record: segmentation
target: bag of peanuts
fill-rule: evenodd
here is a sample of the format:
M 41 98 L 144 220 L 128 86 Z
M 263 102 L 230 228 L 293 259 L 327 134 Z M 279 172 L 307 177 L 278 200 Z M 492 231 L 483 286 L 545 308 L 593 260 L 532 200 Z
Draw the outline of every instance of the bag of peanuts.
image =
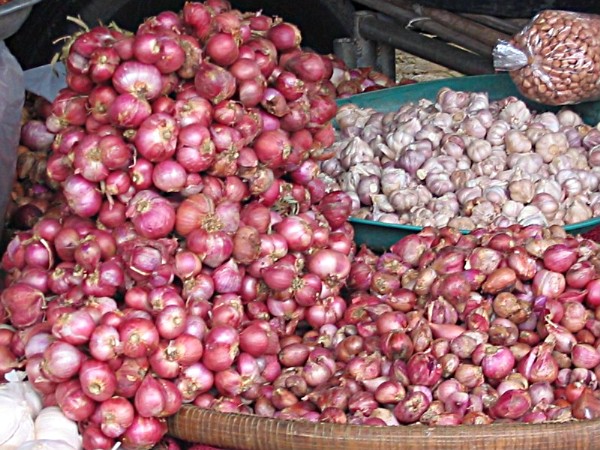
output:
M 536 15 L 527 25 L 509 41 L 500 41 L 494 49 L 493 56 L 495 69 L 509 72 L 512 79 L 523 96 L 546 105 L 565 105 L 600 99 L 600 15 L 595 15 L 556 10 L 544 10 Z

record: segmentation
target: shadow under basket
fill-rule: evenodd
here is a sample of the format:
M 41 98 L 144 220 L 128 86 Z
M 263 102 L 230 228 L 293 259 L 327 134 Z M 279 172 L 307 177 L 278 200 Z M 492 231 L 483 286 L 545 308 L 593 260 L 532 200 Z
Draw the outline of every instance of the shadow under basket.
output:
M 237 450 L 446 450 L 564 450 L 597 448 L 600 437 L 600 420 L 537 424 L 502 424 L 447 426 L 429 427 L 424 425 L 379 427 L 280 420 L 248 415 L 216 412 L 185 404 L 177 414 L 169 419 L 169 434 L 184 441 Z

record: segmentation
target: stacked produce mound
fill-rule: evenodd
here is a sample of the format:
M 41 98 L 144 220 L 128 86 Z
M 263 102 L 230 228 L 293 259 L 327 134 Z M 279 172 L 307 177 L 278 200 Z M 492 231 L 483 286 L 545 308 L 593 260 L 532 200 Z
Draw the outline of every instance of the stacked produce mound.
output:
M 396 243 L 381 255 L 355 244 L 349 219 L 356 197 L 332 186 L 320 166 L 337 154 L 333 120 L 341 85 L 354 78 L 335 59 L 300 49 L 300 33 L 293 24 L 257 13 L 241 13 L 222 0 L 210 0 L 147 19 L 133 35 L 114 26 L 100 26 L 75 35 L 64 51 L 68 85 L 51 104 L 42 104 L 23 130 L 18 189 L 28 197 L 10 211 L 11 224 L 20 226 L 2 257 L 6 285 L 0 297 L 0 337 L 0 375 L 22 366 L 45 407 L 58 406 L 67 418 L 79 423 L 84 449 L 149 449 L 161 442 L 168 449 L 178 445 L 167 436 L 167 422 L 185 403 L 226 413 L 250 414 L 282 420 L 300 420 L 372 426 L 420 424 L 445 425 L 559 421 L 600 418 L 599 370 L 600 304 L 600 265 L 595 241 L 567 235 L 561 227 L 540 225 L 476 228 L 467 236 L 450 227 L 429 227 Z M 360 89 L 371 89 L 377 83 L 364 73 Z

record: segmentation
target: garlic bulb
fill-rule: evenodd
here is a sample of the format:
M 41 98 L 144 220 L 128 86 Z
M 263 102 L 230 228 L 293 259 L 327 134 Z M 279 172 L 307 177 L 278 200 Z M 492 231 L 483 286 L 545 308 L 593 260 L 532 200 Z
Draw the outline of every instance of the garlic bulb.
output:
M 428 208 L 436 213 L 444 211 L 451 212 L 451 216 L 453 217 L 459 213 L 460 209 L 460 205 L 457 196 L 454 192 L 449 192 L 439 197 L 435 198 L 429 203 Z
M 435 195 L 440 196 L 447 193 L 455 190 L 455 187 L 450 178 L 449 174 L 446 172 L 436 172 L 434 173 L 429 173 L 425 179 L 425 183 L 430 192 Z
M 497 120 L 492 123 L 487 132 L 486 139 L 491 145 L 496 146 L 500 146 L 505 144 L 506 134 L 511 130 L 510 126 L 506 121 L 502 120 Z
M 469 115 L 477 112 L 481 110 L 488 110 L 490 105 L 489 100 L 487 93 L 480 92 L 476 92 L 471 95 L 468 105 L 466 107 L 466 111 Z
M 82 440 L 78 430 L 77 424 L 66 417 L 58 407 L 47 407 L 41 411 L 35 420 L 35 440 L 44 440 L 63 441 L 76 450 L 80 449 L 82 444 Z
M 551 132 L 557 132 L 561 129 L 561 124 L 558 118 L 554 113 L 548 112 L 544 112 L 537 115 L 532 119 L 532 123 L 538 123 Z
M 488 141 L 481 139 L 476 139 L 469 144 L 466 148 L 466 154 L 472 161 L 476 162 L 480 162 L 488 158 L 492 153 L 492 145 Z
M 468 93 L 456 91 L 446 87 L 443 87 L 438 93 L 436 97 L 436 103 L 439 104 L 441 111 L 452 113 L 464 110 L 469 103 L 470 99 Z
M 435 126 L 430 124 L 426 124 L 414 135 L 415 141 L 429 141 L 432 147 L 436 148 L 440 146 L 441 140 L 444 134 L 442 130 Z
M 460 169 L 455 171 L 450 175 L 450 179 L 456 187 L 458 189 L 465 187 L 467 182 L 475 178 L 474 174 L 471 170 L 465 169 Z
M 441 154 L 447 155 L 453 157 L 457 159 L 464 154 L 464 150 L 466 146 L 464 141 L 460 135 L 454 134 L 449 134 L 444 137 L 442 146 L 440 149 Z
M 490 186 L 483 191 L 483 197 L 492 203 L 499 205 L 503 205 L 507 201 L 508 197 L 506 189 L 502 186 L 496 185 L 494 186 Z
M 360 179 L 356 192 L 361 203 L 368 206 L 372 205 L 372 195 L 378 194 L 380 190 L 379 178 L 373 175 L 365 176 Z
M 558 133 L 547 133 L 540 137 L 535 144 L 535 152 L 542 156 L 545 163 L 549 163 L 557 156 L 566 153 L 568 149 L 568 142 L 564 134 Z
M 532 147 L 532 143 L 526 135 L 522 132 L 518 130 L 510 130 L 505 134 L 504 141 L 506 152 L 507 154 L 515 153 L 527 153 L 531 151 Z
M 467 203 L 479 198 L 482 196 L 482 189 L 477 186 L 472 187 L 465 187 L 461 188 L 456 191 L 456 195 L 458 202 L 462 205 L 466 205 Z
M 360 163 L 373 160 L 374 153 L 368 143 L 358 137 L 353 137 L 350 141 L 339 154 L 339 159 L 342 166 L 346 170 Z
M 508 122 L 511 127 L 515 129 L 521 129 L 530 121 L 531 117 L 531 113 L 524 102 L 520 100 L 516 100 L 507 104 L 499 113 L 499 118 Z
M 558 111 L 556 115 L 560 125 L 565 126 L 577 126 L 582 124 L 583 122 L 580 116 L 573 111 L 568 109 L 563 109 Z
M 472 208 L 471 217 L 475 223 L 481 224 L 490 223 L 492 222 L 494 218 L 500 210 L 498 206 L 491 202 L 487 200 L 482 200 Z
M 472 230 L 476 228 L 476 226 L 472 219 L 469 217 L 454 217 L 448 222 L 448 226 L 459 229 L 464 230 Z
M 547 226 L 548 224 L 546 217 L 542 213 L 536 206 L 530 205 L 526 205 L 520 212 L 517 218 L 517 223 L 524 226 L 531 225 L 540 225 Z
M 591 219 L 593 215 L 592 213 L 592 209 L 584 202 L 576 198 L 571 201 L 567 203 L 567 207 L 564 219 L 567 224 L 575 223 Z
M 550 219 L 555 217 L 556 213 L 559 209 L 559 202 L 551 195 L 547 193 L 538 193 L 532 198 L 531 204 L 535 206 L 543 213 L 546 218 Z
M 397 213 L 402 213 L 408 211 L 412 208 L 420 205 L 418 193 L 416 191 L 407 189 L 403 189 L 391 193 L 389 197 L 389 201 L 392 206 Z
M 536 183 L 536 191 L 535 189 L 536 194 L 543 193 L 547 193 L 551 195 L 557 202 L 561 202 L 563 199 L 563 194 L 562 189 L 560 185 L 556 180 L 548 179 L 543 179 Z
M 481 139 L 485 138 L 487 132 L 487 128 L 480 122 L 479 118 L 473 117 L 467 117 L 461 124 L 459 130 L 465 134 L 476 138 Z
M 381 190 L 384 194 L 388 196 L 392 194 L 393 192 L 406 189 L 409 186 L 411 179 L 408 173 L 404 170 L 400 168 L 387 167 L 382 170 L 380 182 L 381 186 Z
M 508 199 L 502 206 L 502 214 L 505 216 L 510 218 L 514 221 L 518 216 L 521 211 L 524 207 L 523 203 L 515 201 L 516 200 Z
M 523 203 L 530 203 L 535 194 L 535 185 L 531 180 L 523 178 L 523 179 L 511 181 L 508 186 L 509 195 L 511 199 Z

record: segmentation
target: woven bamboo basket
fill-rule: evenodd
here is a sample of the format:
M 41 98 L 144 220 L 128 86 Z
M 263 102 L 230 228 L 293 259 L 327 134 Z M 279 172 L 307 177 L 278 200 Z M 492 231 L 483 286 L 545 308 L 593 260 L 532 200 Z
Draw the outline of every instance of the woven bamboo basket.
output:
M 451 450 L 567 450 L 600 449 L 600 420 L 576 421 L 562 423 L 470 425 L 451 427 L 404 426 L 394 427 L 377 427 L 278 420 L 248 415 L 222 413 L 186 405 L 177 414 L 169 419 L 169 434 L 185 441 L 239 450 Z

